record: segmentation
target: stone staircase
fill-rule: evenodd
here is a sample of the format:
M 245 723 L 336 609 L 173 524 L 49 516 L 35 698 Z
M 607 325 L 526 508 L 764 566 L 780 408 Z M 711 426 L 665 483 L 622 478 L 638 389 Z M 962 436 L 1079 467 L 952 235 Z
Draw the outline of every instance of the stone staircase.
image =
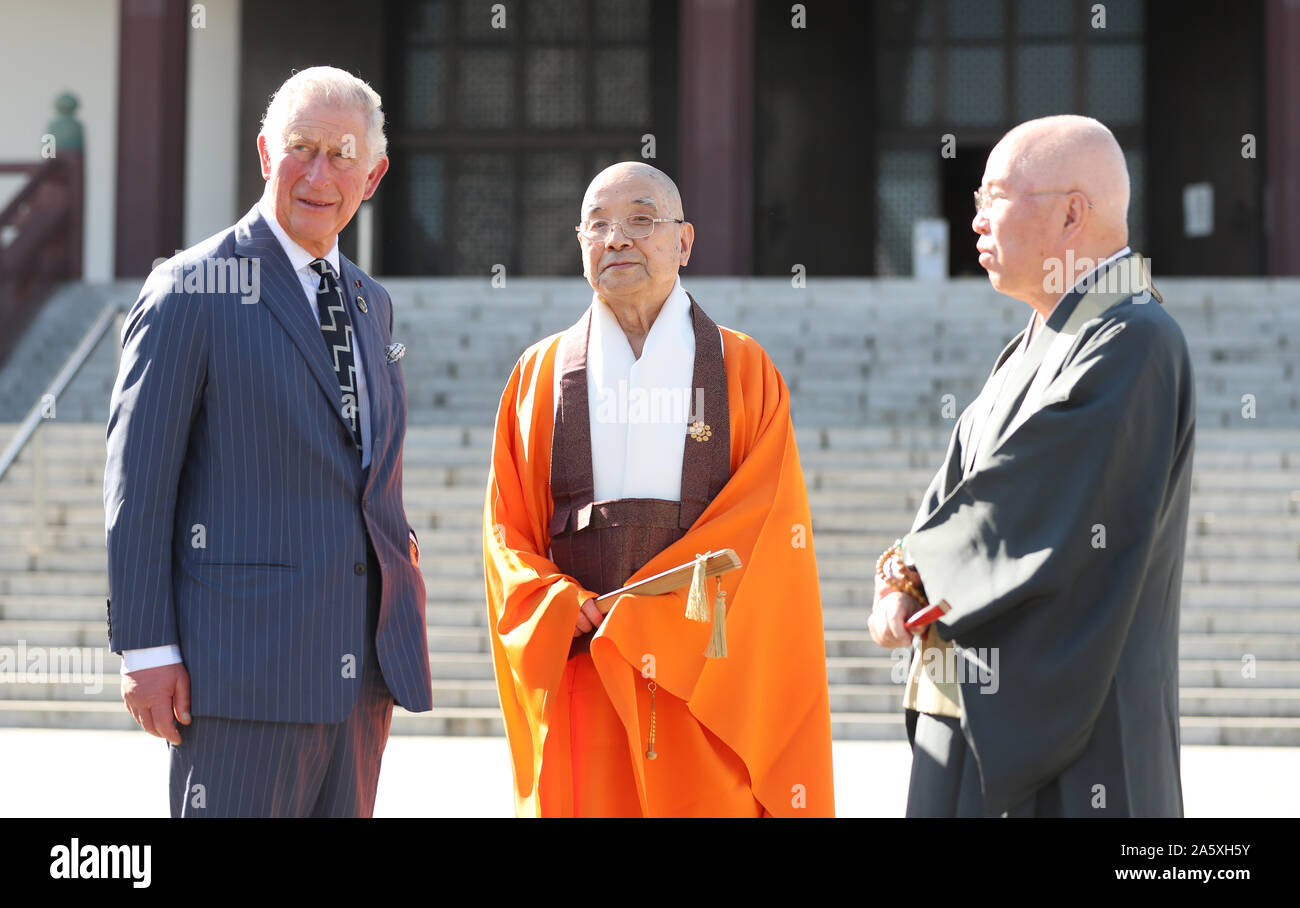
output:
M 130 303 L 141 288 L 139 282 L 118 281 L 105 283 L 65 283 L 50 297 L 27 330 L 18 346 L 0 368 L 0 424 L 20 421 L 49 385 L 63 364 L 74 351 L 91 324 L 110 299 Z M 113 343 L 100 343 L 82 368 L 74 394 L 66 394 L 57 399 L 54 418 L 70 421 L 106 421 L 107 401 L 116 373 L 118 346 Z M 110 332 L 115 340 L 120 329 L 115 325 Z
M 694 279 L 687 286 L 719 323 L 740 327 L 764 344 L 790 383 L 800 449 L 812 507 L 826 631 L 834 731 L 838 738 L 902 738 L 892 655 L 872 645 L 865 629 L 874 556 L 907 527 L 945 447 L 954 417 L 977 392 L 998 349 L 1028 319 L 1027 307 L 995 296 L 984 282 L 812 281 L 805 290 L 763 279 Z M 1198 443 L 1183 598 L 1180 677 L 1185 744 L 1300 744 L 1300 353 L 1300 281 L 1157 281 L 1192 346 L 1198 381 Z M 528 343 L 571 324 L 588 301 L 583 281 L 511 280 L 508 289 L 491 289 L 485 280 L 388 280 L 398 308 L 394 336 L 408 345 L 406 368 L 412 424 L 406 441 L 405 492 L 408 517 L 421 535 L 435 706 L 431 714 L 395 716 L 395 733 L 486 735 L 501 734 L 483 601 L 479 532 L 493 417 L 501 388 L 516 356 Z M 103 439 L 115 339 L 110 338 L 58 402 L 57 418 L 46 421 L 0 485 L 0 659 L 16 660 L 18 648 L 87 647 L 85 675 L 50 683 L 15 683 L 0 660 L 0 725 L 131 728 L 117 694 L 118 657 L 104 651 Z M 14 425 L 0 423 L 0 443 L 7 442 Z

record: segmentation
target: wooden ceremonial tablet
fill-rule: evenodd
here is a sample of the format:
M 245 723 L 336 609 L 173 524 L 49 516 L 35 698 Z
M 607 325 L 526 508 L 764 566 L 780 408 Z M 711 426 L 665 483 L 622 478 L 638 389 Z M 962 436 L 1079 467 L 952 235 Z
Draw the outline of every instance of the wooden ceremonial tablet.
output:
M 656 595 L 673 591 L 689 585 L 692 581 L 696 561 L 692 560 L 650 577 L 599 596 L 594 600 L 603 615 L 609 612 L 618 596 L 627 593 L 642 595 Z M 734 550 L 729 548 L 708 553 L 705 568 L 705 579 L 718 576 L 741 567 L 741 560 Z

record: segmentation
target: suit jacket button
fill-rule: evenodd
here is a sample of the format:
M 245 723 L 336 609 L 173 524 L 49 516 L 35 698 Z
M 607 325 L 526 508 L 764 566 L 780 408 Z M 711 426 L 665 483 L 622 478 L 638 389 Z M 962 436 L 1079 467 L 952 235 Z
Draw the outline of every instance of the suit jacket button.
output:
M 365 563 L 359 562 L 354 565 L 354 573 L 358 575 L 363 575 L 366 571 L 366 567 Z

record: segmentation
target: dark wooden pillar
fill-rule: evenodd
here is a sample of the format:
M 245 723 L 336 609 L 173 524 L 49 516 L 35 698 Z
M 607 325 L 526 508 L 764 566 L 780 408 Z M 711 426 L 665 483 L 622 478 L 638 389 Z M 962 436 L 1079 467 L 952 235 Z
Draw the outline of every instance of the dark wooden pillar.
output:
M 687 217 L 696 227 L 696 243 L 687 274 L 750 274 L 752 270 L 753 217 L 753 159 L 754 13 L 753 0 L 681 0 L 679 10 L 680 27 L 678 180 Z
M 120 0 L 120 23 L 115 248 L 114 273 L 121 278 L 146 275 L 157 257 L 170 257 L 182 244 L 183 228 L 186 68 L 189 13 L 186 0 Z
M 1296 63 L 1300 58 L 1300 4 L 1290 0 L 1268 0 L 1266 15 L 1266 92 L 1268 116 L 1267 158 L 1268 202 L 1268 273 L 1275 275 L 1300 275 L 1300 227 L 1295 216 L 1300 209 L 1300 67 Z

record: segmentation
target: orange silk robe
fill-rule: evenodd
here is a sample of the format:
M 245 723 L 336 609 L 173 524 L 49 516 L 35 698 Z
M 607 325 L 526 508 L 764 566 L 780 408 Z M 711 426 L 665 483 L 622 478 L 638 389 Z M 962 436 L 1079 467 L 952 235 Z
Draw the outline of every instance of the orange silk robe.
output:
M 519 358 L 499 405 L 484 513 L 484 564 L 495 673 L 513 764 L 517 813 L 522 816 L 623 815 L 656 816 L 833 816 L 830 714 L 823 623 L 809 508 L 789 411 L 789 390 L 767 355 L 753 339 L 723 327 L 725 369 L 729 388 L 731 478 L 684 537 L 649 561 L 629 582 L 648 577 L 711 550 L 731 547 L 744 565 L 721 578 L 727 601 L 727 658 L 705 659 L 712 625 L 685 619 L 687 590 L 656 596 L 621 595 L 592 639 L 590 653 L 566 664 L 580 605 L 595 596 L 549 561 L 550 457 L 554 418 L 553 379 L 559 334 L 533 345 Z M 575 806 L 575 773 L 606 772 L 607 800 Z M 655 682 L 656 761 L 645 759 L 650 719 L 649 678 Z

